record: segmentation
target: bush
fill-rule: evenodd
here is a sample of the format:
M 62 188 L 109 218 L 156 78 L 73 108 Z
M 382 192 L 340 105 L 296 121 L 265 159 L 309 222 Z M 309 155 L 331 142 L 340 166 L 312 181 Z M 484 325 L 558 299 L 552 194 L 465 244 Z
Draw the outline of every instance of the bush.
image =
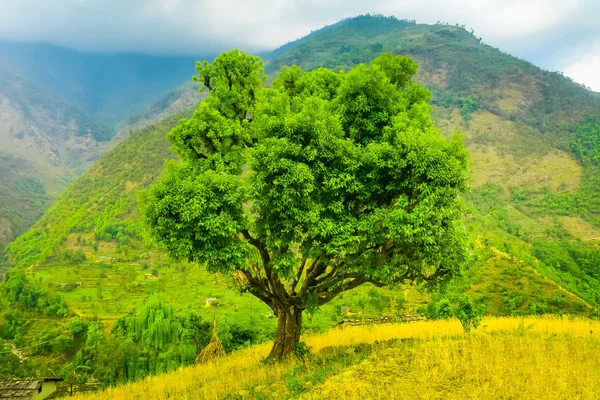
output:
M 450 301 L 447 299 L 442 299 L 437 303 L 436 308 L 436 313 L 437 318 L 443 319 L 447 319 L 453 317 L 454 315 Z
M 297 358 L 302 359 L 303 359 L 309 355 L 311 351 L 311 347 L 309 346 L 304 342 L 300 342 L 295 344 L 294 349 L 294 354 Z
M 63 291 L 68 292 L 70 292 L 76 289 L 77 289 L 78 285 L 75 283 L 69 282 L 71 283 L 68 283 L 64 286 Z
M 476 329 L 480 324 L 482 317 L 486 310 L 482 307 L 476 308 L 471 298 L 467 296 L 463 296 L 459 301 L 458 307 L 455 312 L 455 316 L 458 318 L 462 325 L 465 332 L 468 333 L 473 329 Z

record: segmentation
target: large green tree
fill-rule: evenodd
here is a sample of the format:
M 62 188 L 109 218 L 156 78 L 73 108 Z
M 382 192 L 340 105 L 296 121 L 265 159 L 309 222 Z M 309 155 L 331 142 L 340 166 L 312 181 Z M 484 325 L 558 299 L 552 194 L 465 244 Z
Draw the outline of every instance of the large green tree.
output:
M 419 282 L 434 288 L 461 271 L 466 256 L 465 241 L 461 225 L 458 194 L 466 188 L 467 155 L 461 138 L 445 140 L 434 126 L 430 117 L 429 92 L 411 80 L 418 68 L 411 59 L 384 53 L 369 64 L 338 73 L 322 68 L 307 73 L 294 66 L 282 69 L 270 88 L 266 88 L 262 60 L 235 50 L 218 56 L 213 63 L 198 63 L 196 80 L 211 94 L 201 103 L 191 119 L 184 119 L 167 135 L 182 161 L 169 162 L 165 177 L 146 194 L 143 210 L 145 219 L 158 241 L 174 256 L 205 264 L 209 271 L 234 274 L 242 290 L 249 292 L 270 306 L 278 318 L 278 327 L 270 357 L 280 358 L 291 353 L 300 337 L 302 314 L 328 302 L 341 293 L 368 282 L 377 286 Z

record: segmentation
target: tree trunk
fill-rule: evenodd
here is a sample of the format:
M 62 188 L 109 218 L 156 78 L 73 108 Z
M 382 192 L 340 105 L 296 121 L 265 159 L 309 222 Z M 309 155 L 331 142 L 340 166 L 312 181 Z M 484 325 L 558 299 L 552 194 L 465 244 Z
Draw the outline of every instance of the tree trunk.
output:
M 275 312 L 278 318 L 278 324 L 276 334 L 274 341 L 273 347 L 268 357 L 270 359 L 280 359 L 289 357 L 293 354 L 296 344 L 300 341 L 300 336 L 302 320 L 302 310 L 295 307 L 286 308 L 279 309 Z

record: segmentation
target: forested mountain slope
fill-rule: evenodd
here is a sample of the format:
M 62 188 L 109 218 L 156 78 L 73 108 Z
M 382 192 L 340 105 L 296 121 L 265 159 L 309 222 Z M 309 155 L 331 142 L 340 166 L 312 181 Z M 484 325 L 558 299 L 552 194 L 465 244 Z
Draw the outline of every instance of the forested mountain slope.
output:
M 102 141 L 110 135 L 110 128 L 94 119 L 83 111 L 58 99 L 43 87 L 0 69 L 0 249 L 10 240 L 26 229 L 39 218 L 46 206 L 47 201 L 54 197 L 66 186 L 67 182 L 80 174 L 84 167 L 97 158 L 102 147 Z
M 600 102 L 596 95 L 559 74 L 547 72 L 486 45 L 462 28 L 443 25 L 423 25 L 387 18 L 364 16 L 342 22 L 276 54 L 268 63 L 268 72 L 275 74 L 279 66 L 294 63 L 307 69 L 320 67 L 343 68 L 369 60 L 381 52 L 388 51 L 413 56 L 421 66 L 418 77 L 432 92 L 433 115 L 442 132 L 449 135 L 457 129 L 465 132 L 467 146 L 472 154 L 472 190 L 465 198 L 465 221 L 475 258 L 470 280 L 454 290 L 466 291 L 489 303 L 489 311 L 495 314 L 512 314 L 554 312 L 592 312 L 600 301 L 599 251 L 600 223 L 598 157 Z M 147 187 L 162 172 L 164 159 L 172 156 L 164 136 L 176 119 L 170 118 L 154 126 L 140 131 L 103 156 L 96 166 L 66 190 L 57 202 L 31 230 L 16 240 L 6 251 L 7 266 L 28 269 L 57 285 L 78 271 L 122 271 L 128 268 L 133 278 L 143 276 L 143 268 L 169 265 L 143 236 L 136 204 L 136 191 Z M 109 314 L 123 314 L 132 308 L 120 303 L 121 295 L 115 290 Z M 69 305 L 79 310 L 92 305 L 69 294 Z M 142 279 L 138 284 L 139 298 L 156 286 Z M 104 266 L 106 258 L 114 259 L 114 264 Z M 96 275 L 86 284 L 97 285 Z
M 0 249 L 34 223 L 68 183 L 77 177 L 105 151 L 124 138 L 132 131 L 148 125 L 162 118 L 197 104 L 200 98 L 195 87 L 192 91 L 172 88 L 189 80 L 194 72 L 194 57 L 163 57 L 129 54 L 89 54 L 40 43 L 0 42 Z M 187 83 L 183 88 L 192 88 Z M 154 113 L 158 105 L 160 112 Z

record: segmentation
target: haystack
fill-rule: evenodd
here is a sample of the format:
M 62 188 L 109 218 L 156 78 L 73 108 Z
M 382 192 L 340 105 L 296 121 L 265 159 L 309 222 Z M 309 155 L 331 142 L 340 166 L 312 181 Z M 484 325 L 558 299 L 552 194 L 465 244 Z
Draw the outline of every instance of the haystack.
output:
M 196 364 L 202 364 L 210 362 L 224 356 L 225 352 L 222 343 L 217 334 L 217 329 L 216 320 L 215 318 L 214 323 L 213 334 L 210 342 L 201 352 L 198 356 L 196 360 Z

